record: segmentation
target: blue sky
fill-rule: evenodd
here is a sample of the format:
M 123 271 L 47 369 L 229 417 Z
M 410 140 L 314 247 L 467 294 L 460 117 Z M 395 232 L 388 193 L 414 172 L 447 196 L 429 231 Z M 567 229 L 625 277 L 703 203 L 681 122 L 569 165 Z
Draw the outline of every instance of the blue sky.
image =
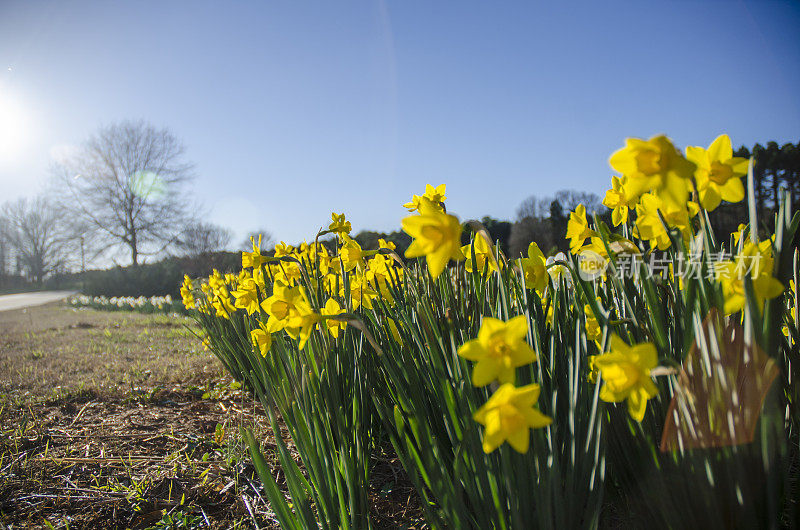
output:
M 449 209 L 464 219 L 489 215 L 510 220 L 522 199 L 570 187 L 602 194 L 611 182 L 608 156 L 630 136 L 670 135 L 678 145 L 706 145 L 726 131 L 736 146 L 775 140 L 782 143 L 800 139 L 800 2 L 683 1 L 661 2 L 444 2 L 403 0 L 330 2 L 74 2 L 0 1 L 0 121 L 0 140 L 0 201 L 37 193 L 47 182 L 51 156 L 81 142 L 101 125 L 123 119 L 143 119 L 169 128 L 186 143 L 188 159 L 196 164 L 195 194 L 207 206 L 207 219 L 234 228 L 238 239 L 248 230 L 263 226 L 288 243 L 312 238 L 334 210 L 347 213 L 355 229 L 395 230 L 406 211 L 400 206 L 427 184 L 447 183 Z

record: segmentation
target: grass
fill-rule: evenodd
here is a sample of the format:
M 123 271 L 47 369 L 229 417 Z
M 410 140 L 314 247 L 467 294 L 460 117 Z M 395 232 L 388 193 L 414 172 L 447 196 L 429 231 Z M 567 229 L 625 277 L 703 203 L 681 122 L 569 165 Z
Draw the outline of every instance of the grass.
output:
M 193 336 L 187 328 L 189 320 L 158 315 L 142 315 L 131 313 L 106 313 L 90 310 L 77 310 L 49 305 L 25 310 L 0 312 L 0 393 L 20 393 L 33 397 L 47 397 L 54 393 L 91 389 L 117 391 L 142 385 L 153 386 L 187 382 L 187 374 L 198 381 L 214 379 L 222 374 L 215 359 Z
M 277 528 L 277 523 L 264 498 L 261 486 L 239 432 L 239 426 L 253 428 L 262 444 L 262 453 L 281 487 L 285 488 L 273 438 L 261 406 L 235 384 L 218 361 L 187 328 L 188 318 L 122 312 L 109 313 L 54 304 L 24 310 L 0 312 L 0 524 L 15 528 Z M 392 453 L 378 455 L 375 459 L 371 500 L 382 528 L 419 528 L 420 512 L 414 491 Z M 284 440 L 290 438 L 281 424 Z

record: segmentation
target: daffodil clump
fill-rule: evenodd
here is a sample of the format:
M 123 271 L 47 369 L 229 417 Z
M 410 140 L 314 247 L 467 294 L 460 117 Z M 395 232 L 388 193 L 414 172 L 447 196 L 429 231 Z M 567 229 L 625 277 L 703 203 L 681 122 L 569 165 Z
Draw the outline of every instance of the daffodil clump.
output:
M 184 282 L 180 296 L 202 327 L 210 350 L 261 400 L 280 439 L 276 413 L 282 416 L 305 469 L 300 470 L 281 440 L 277 449 L 289 493 L 281 491 L 251 434 L 244 433 L 276 517 L 285 528 L 369 528 L 373 525 L 370 474 L 377 440 L 387 440 L 418 494 L 427 525 L 433 528 L 589 528 L 627 522 L 602 519 L 609 513 L 630 513 L 629 526 L 642 525 L 645 512 L 660 527 L 689 527 L 708 523 L 709 506 L 727 506 L 722 523 L 737 520 L 752 528 L 786 520 L 787 500 L 766 497 L 796 479 L 785 458 L 795 458 L 800 421 L 800 397 L 796 385 L 797 298 L 790 277 L 798 267 L 792 243 L 800 221 L 782 201 L 772 234 L 750 218 L 733 235 L 715 236 L 709 214 L 723 202 L 744 201 L 749 160 L 733 157 L 730 138 L 722 134 L 707 147 L 677 148 L 667 136 L 629 140 L 608 160 L 615 173 L 603 202 L 609 212 L 590 212 L 581 203 L 567 217 L 564 252 L 530 243 L 524 255 L 506 256 L 477 221 L 462 221 L 446 208 L 446 186 L 430 186 L 401 206 L 407 210 L 398 223 L 413 240 L 402 257 L 391 242 L 380 240 L 376 248 L 362 248 L 344 214 L 334 212 L 313 240 L 294 246 L 281 242 L 267 252 L 256 239 L 242 255 L 242 270 Z M 766 373 L 780 373 L 776 392 L 747 390 L 748 381 L 773 381 Z M 726 394 L 743 407 L 719 415 L 718 396 Z M 749 486 L 756 479 L 776 489 Z M 753 439 L 751 447 L 729 447 Z

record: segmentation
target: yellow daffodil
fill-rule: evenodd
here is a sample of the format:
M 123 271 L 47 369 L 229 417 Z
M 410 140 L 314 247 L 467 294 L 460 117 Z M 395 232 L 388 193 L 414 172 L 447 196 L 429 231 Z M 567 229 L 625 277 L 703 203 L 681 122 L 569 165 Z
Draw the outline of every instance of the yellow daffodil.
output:
M 655 192 L 671 209 L 684 207 L 689 193 L 690 179 L 695 170 L 695 164 L 685 159 L 666 136 L 660 135 L 647 140 L 635 138 L 627 138 L 625 147 L 615 152 L 610 158 L 609 163 L 618 172 L 627 178 L 625 184 L 631 199 L 636 198 L 649 191 Z
M 737 228 L 737 231 L 732 234 L 734 240 L 734 244 L 738 246 L 741 239 L 743 235 L 744 235 L 748 228 L 749 227 L 745 224 L 740 223 Z
M 373 278 L 371 270 L 365 273 L 358 273 L 352 276 L 349 283 L 350 290 L 348 294 L 344 292 L 344 284 L 340 288 L 340 296 L 344 297 L 349 295 L 352 307 L 354 311 L 363 305 L 364 309 L 372 309 L 372 300 L 376 298 L 378 294 L 370 285 Z
M 342 246 L 340 247 L 338 257 L 332 260 L 332 265 L 337 268 L 340 262 L 346 272 L 352 271 L 355 268 L 363 269 L 365 264 L 365 253 L 362 249 L 359 243 L 351 238 L 346 234 L 341 234 L 342 242 Z
M 439 276 L 450 259 L 464 259 L 460 249 L 460 239 L 462 228 L 457 217 L 444 213 L 437 209 L 430 200 L 423 198 L 419 208 L 420 215 L 409 216 L 402 220 L 403 230 L 414 238 L 411 244 L 406 251 L 405 256 L 410 258 L 422 256 L 426 256 L 429 272 L 434 279 Z
M 262 235 L 259 234 L 259 238 L 257 244 L 254 237 L 251 237 L 252 248 L 252 252 L 242 251 L 242 268 L 259 268 L 261 264 L 265 262 L 265 258 L 261 254 L 260 246 L 262 239 Z
M 593 312 L 590 304 L 585 304 L 584 309 L 584 313 L 586 324 L 586 337 L 590 340 L 596 341 L 602 337 L 603 331 L 598 322 Z M 596 298 L 598 305 L 601 301 L 601 297 Z
M 188 275 L 184 275 L 183 283 L 180 289 L 180 292 L 185 309 L 193 309 L 196 307 L 196 303 L 193 292 L 193 285 L 191 280 Z
M 745 192 L 741 177 L 747 174 L 748 166 L 748 159 L 739 157 L 733 157 L 731 141 L 728 135 L 724 134 L 717 137 L 711 144 L 707 150 L 696 146 L 690 146 L 686 148 L 686 158 L 697 166 L 695 176 L 700 203 L 706 210 L 711 211 L 718 207 L 721 201 L 736 202 L 742 201 L 745 196 Z
M 344 313 L 344 309 L 340 305 L 335 299 L 329 298 L 320 312 L 323 316 L 335 316 Z M 347 324 L 347 322 L 334 319 L 326 319 L 325 321 L 328 331 L 332 337 L 337 338 L 340 332 L 343 331 Z
M 607 402 L 620 402 L 627 399 L 628 411 L 632 418 L 640 422 L 644 417 L 648 400 L 658 394 L 658 389 L 650 376 L 650 371 L 658 365 L 657 351 L 652 343 L 645 343 L 629 346 L 618 335 L 612 334 L 610 339 L 609 352 L 593 357 L 589 365 L 598 370 L 603 381 L 603 386 L 600 391 L 600 399 Z
M 216 291 L 212 303 L 213 308 L 216 309 L 215 316 L 227 319 L 230 319 L 230 314 L 235 313 L 236 309 L 230 300 L 228 292 L 226 288 L 223 288 Z
M 612 176 L 612 189 L 606 191 L 606 195 L 601 203 L 612 210 L 612 222 L 614 226 L 618 226 L 623 223 L 627 222 L 630 209 L 634 207 L 637 199 L 630 197 L 628 192 L 625 188 L 625 183 L 627 177 L 622 177 Z
M 413 212 L 418 210 L 421 202 L 422 197 L 418 195 L 412 195 L 412 198 L 410 202 L 403 204 L 403 207 L 407 208 L 409 212 Z
M 283 283 L 287 285 L 296 285 L 302 280 L 302 270 L 299 263 L 291 261 L 281 261 L 274 264 L 272 268 L 274 281 Z
M 372 282 L 381 294 L 385 301 L 392 304 L 394 301 L 390 287 L 393 281 L 402 281 L 403 270 L 392 266 L 395 262 L 385 255 L 377 254 L 368 262 L 368 273 Z
M 296 327 L 291 323 L 291 319 L 302 314 L 310 313 L 311 309 L 302 287 L 290 287 L 280 283 L 275 283 L 273 287 L 273 295 L 264 300 L 261 305 L 264 312 L 269 315 L 269 319 L 267 323 L 267 332 L 272 333 L 291 326 Z
M 239 284 L 238 289 L 232 292 L 232 293 L 236 300 L 234 306 L 237 308 L 245 309 L 249 315 L 251 315 L 259 310 L 259 303 L 256 282 L 251 278 L 249 278 Z
M 548 282 L 548 277 L 546 265 L 546 259 L 539 247 L 535 242 L 530 242 L 528 249 L 528 258 L 519 258 L 518 263 L 522 271 L 526 289 L 533 289 L 542 294 Z
M 488 271 L 499 271 L 498 265 L 495 256 L 496 246 L 491 246 L 482 235 L 477 234 L 472 243 L 461 247 L 461 252 L 466 259 L 465 266 L 465 270 L 469 272 L 482 272 L 488 266 Z M 475 255 L 475 262 L 473 265 L 472 256 L 472 251 L 473 247 Z
M 278 258 L 279 257 L 290 256 L 295 250 L 293 246 L 289 245 L 282 241 L 275 245 L 274 253 L 274 257 Z
M 570 240 L 570 250 L 573 254 L 577 252 L 579 248 L 583 245 L 586 239 L 598 235 L 595 231 L 589 228 L 587 219 L 585 206 L 579 203 L 574 212 L 571 212 L 568 220 L 566 237 Z
M 529 430 L 549 426 L 553 420 L 534 407 L 540 393 L 540 387 L 536 383 L 517 388 L 508 382 L 500 386 L 483 406 L 473 414 L 473 419 L 485 426 L 482 446 L 485 453 L 490 453 L 506 441 L 519 453 L 525 453 L 529 450 L 530 436 Z
M 763 308 L 764 301 L 780 295 L 785 287 L 772 274 L 774 263 L 772 253 L 772 240 L 766 240 L 757 245 L 751 242 L 745 243 L 741 252 L 732 260 L 716 263 L 714 269 L 717 279 L 722 285 L 724 300 L 724 311 L 727 316 L 743 309 L 746 302 L 744 287 L 744 277 L 748 275 L 751 277 L 757 305 L 759 309 Z
M 429 184 L 426 184 L 426 190 L 423 196 L 428 199 L 435 204 L 442 203 L 446 200 L 446 184 L 440 184 L 439 186 L 435 187 Z
M 476 363 L 473 369 L 472 378 L 473 385 L 480 387 L 484 386 L 495 380 L 505 383 L 514 383 L 516 368 L 536 361 L 536 355 L 526 341 L 528 328 L 528 321 L 526 316 L 520 315 L 506 322 L 490 317 L 484 317 L 481 327 L 478 333 L 478 338 L 467 342 L 458 349 L 458 355 Z
M 254 347 L 262 356 L 266 357 L 267 354 L 271 347 L 272 342 L 272 338 L 266 327 L 263 323 L 259 322 L 259 327 L 251 331 L 251 340 Z
M 403 205 L 406 208 L 411 212 L 418 210 L 423 199 L 431 201 L 436 209 L 443 211 L 442 205 L 446 199 L 446 185 L 442 184 L 436 187 L 435 187 L 427 183 L 425 193 L 421 196 L 413 195 L 411 201 Z
M 297 312 L 294 313 L 288 318 L 287 325 L 284 329 L 290 337 L 298 340 L 298 346 L 302 351 L 310 337 L 310 334 L 322 319 L 322 315 L 311 310 L 310 306 L 304 306 L 299 308 Z
M 636 206 L 637 218 L 634 234 L 642 240 L 648 240 L 653 248 L 664 250 L 672 245 L 669 235 L 662 221 L 661 216 L 670 228 L 676 228 L 680 230 L 684 241 L 688 241 L 692 238 L 691 219 L 699 210 L 697 204 L 688 200 L 682 207 L 678 208 L 669 207 L 661 198 L 651 193 L 646 193 L 641 198 L 640 203 Z
M 333 233 L 342 234 L 349 234 L 352 229 L 351 223 L 345 219 L 345 214 L 336 214 L 335 212 L 331 214 L 332 222 L 329 226 L 328 231 Z
M 588 365 L 589 371 L 587 375 L 587 380 L 593 384 L 597 383 L 599 376 L 600 378 L 600 373 L 598 368 L 595 362 L 597 355 L 592 355 L 588 357 Z
M 383 238 L 379 238 L 378 240 L 379 248 L 382 249 L 396 250 L 396 245 L 394 242 L 388 241 L 388 242 L 384 239 Z

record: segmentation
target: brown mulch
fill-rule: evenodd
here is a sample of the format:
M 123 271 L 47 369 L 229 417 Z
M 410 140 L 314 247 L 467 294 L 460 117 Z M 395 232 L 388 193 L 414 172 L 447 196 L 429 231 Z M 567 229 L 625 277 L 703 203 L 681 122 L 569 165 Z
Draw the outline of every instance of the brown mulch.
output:
M 172 516 L 194 521 L 198 527 L 227 528 L 239 522 L 257 520 L 262 528 L 278 527 L 260 496 L 260 486 L 238 435 L 238 425 L 252 426 L 257 407 L 240 392 L 232 391 L 211 400 L 189 392 L 160 390 L 138 398 L 107 397 L 91 392 L 83 392 L 71 397 L 18 407 L 7 406 L 0 415 L 5 429 L 14 426 L 0 438 L 0 453 L 3 457 L 0 473 L 0 520 L 15 527 L 45 527 L 45 520 L 56 527 L 85 528 L 146 528 Z M 267 443 L 264 453 L 274 467 L 273 453 Z

